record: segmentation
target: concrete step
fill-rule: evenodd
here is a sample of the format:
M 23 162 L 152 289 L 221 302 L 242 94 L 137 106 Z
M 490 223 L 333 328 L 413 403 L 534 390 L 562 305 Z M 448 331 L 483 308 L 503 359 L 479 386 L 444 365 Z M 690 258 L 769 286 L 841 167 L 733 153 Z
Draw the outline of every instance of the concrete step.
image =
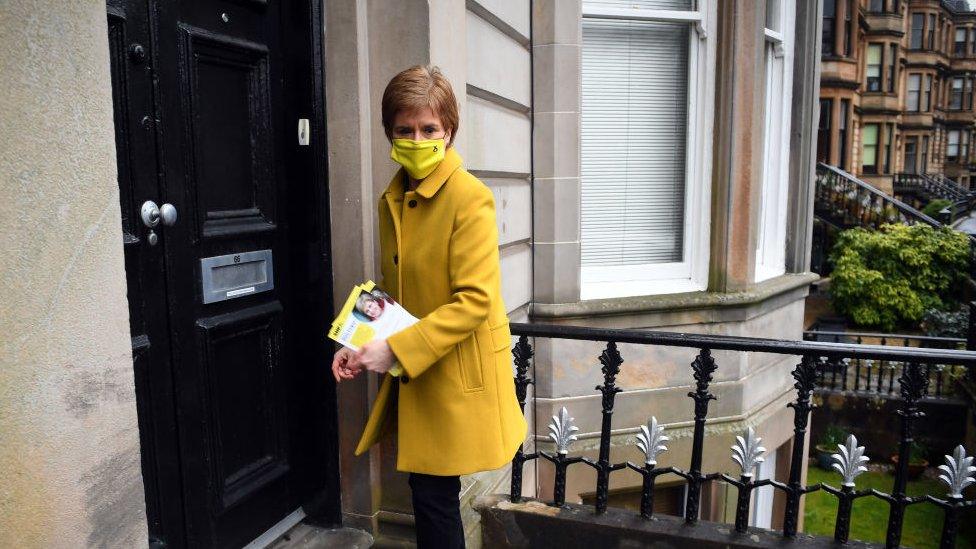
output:
M 375 546 L 373 538 L 369 533 L 359 529 L 343 527 L 331 529 L 300 523 L 284 534 L 269 546 L 268 549 L 367 549 Z

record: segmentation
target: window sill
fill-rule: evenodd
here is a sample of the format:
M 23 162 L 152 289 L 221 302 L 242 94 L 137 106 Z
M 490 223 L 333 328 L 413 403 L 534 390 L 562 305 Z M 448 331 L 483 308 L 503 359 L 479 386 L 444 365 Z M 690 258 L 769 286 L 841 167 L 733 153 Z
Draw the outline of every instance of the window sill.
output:
M 728 293 L 703 291 L 672 294 L 599 299 L 557 304 L 535 303 L 530 304 L 529 317 L 534 320 L 579 318 L 628 315 L 646 313 L 661 313 L 666 314 L 713 309 L 745 309 L 782 295 L 805 292 L 808 285 L 820 278 L 818 274 L 810 272 L 803 273 L 790 273 L 772 278 L 758 283 L 749 290 Z

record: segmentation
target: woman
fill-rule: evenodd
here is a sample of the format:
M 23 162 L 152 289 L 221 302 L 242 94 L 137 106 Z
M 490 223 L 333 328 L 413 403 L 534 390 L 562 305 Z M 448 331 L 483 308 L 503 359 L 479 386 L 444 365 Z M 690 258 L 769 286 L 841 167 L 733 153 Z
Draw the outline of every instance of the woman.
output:
M 369 321 L 375 321 L 380 318 L 384 311 L 384 301 L 380 299 L 368 292 L 363 291 L 358 298 L 355 307 L 357 310 L 367 317 Z
M 505 306 L 501 298 L 498 241 L 493 195 L 485 185 L 461 167 L 461 158 L 452 146 L 459 124 L 458 107 L 450 84 L 437 68 L 416 66 L 397 74 L 388 84 L 382 99 L 382 123 L 392 146 L 391 158 L 402 165 L 379 200 L 382 287 L 420 321 L 386 339 L 367 343 L 356 354 L 344 348 L 336 353 L 332 366 L 337 382 L 354 377 L 365 369 L 383 375 L 382 383 L 355 455 L 362 454 L 380 438 L 386 428 L 395 423 L 398 440 L 397 469 L 409 473 L 419 547 L 464 547 L 459 505 L 460 475 L 500 468 L 509 462 L 526 435 L 526 424 L 515 395 L 510 349 L 511 338 Z M 394 362 L 399 363 L 399 377 L 388 373 Z

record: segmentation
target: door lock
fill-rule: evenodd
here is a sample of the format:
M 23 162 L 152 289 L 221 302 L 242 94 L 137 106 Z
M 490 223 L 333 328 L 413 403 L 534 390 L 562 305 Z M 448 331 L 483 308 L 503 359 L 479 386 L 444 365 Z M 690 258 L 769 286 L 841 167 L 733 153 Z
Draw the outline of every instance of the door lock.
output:
M 176 222 L 178 217 L 176 208 L 168 203 L 164 203 L 160 208 L 153 200 L 147 200 L 142 204 L 140 214 L 143 224 L 150 229 L 148 235 L 148 241 L 151 246 L 155 246 L 158 241 L 158 237 L 153 230 L 161 221 L 164 226 L 173 226 Z

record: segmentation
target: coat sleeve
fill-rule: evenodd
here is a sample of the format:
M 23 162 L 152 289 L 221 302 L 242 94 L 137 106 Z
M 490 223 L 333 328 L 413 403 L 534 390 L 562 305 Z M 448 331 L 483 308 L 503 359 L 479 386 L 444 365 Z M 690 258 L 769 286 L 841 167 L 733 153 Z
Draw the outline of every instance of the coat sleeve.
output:
M 488 317 L 491 287 L 499 275 L 498 237 L 493 195 L 487 187 L 478 184 L 476 197 L 462 207 L 456 216 L 449 244 L 449 272 L 452 296 L 449 302 L 439 307 L 411 326 L 389 337 L 388 344 L 409 377 L 417 377 L 472 333 Z

